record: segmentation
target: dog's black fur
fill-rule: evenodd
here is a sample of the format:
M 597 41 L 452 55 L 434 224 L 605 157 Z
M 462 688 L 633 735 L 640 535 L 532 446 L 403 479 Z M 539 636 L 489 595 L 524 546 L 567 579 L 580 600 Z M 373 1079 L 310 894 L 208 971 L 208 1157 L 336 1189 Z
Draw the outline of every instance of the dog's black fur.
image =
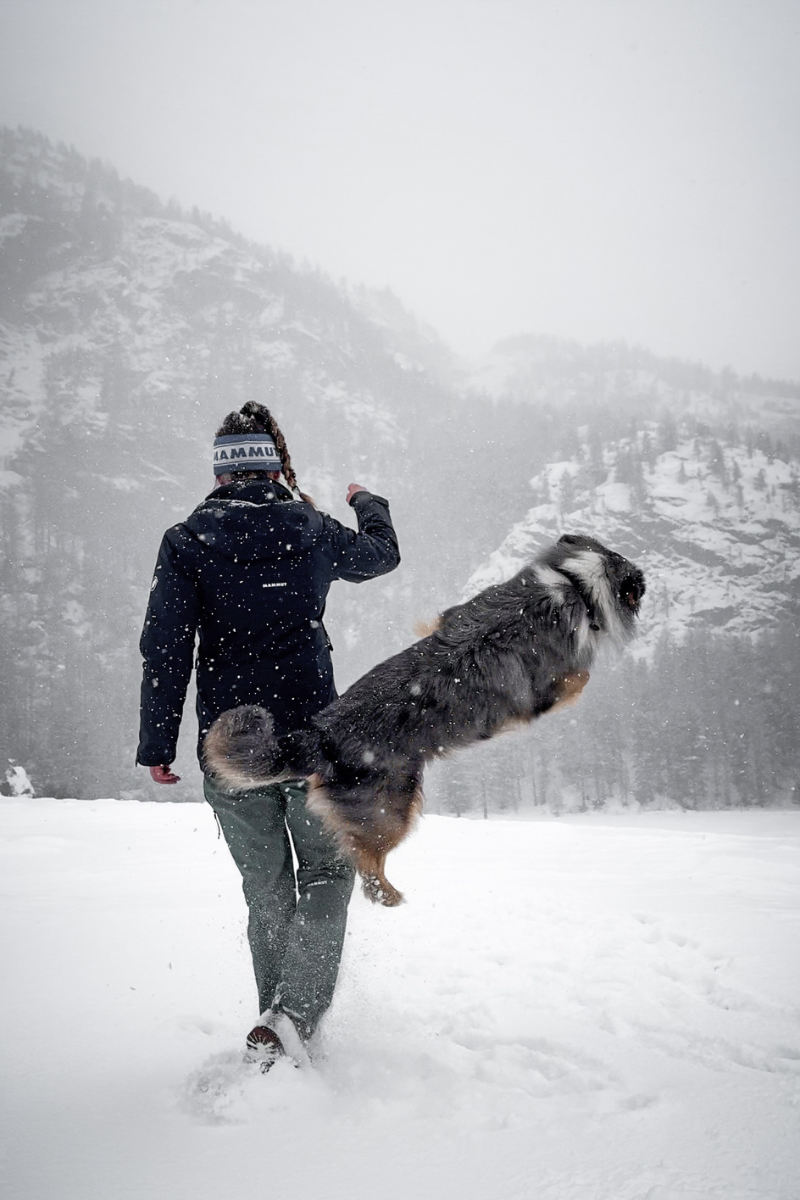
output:
M 309 778 L 309 806 L 320 814 L 362 876 L 364 891 L 371 899 L 392 906 L 403 898 L 384 876 L 385 857 L 411 829 L 422 805 L 422 774 L 426 763 L 453 750 L 493 736 L 512 724 L 528 722 L 581 694 L 599 644 L 606 639 L 621 645 L 631 637 L 646 583 L 640 569 L 588 536 L 566 535 L 506 583 L 490 587 L 463 604 L 446 610 L 434 632 L 371 670 L 313 720 L 311 729 L 275 738 L 271 715 L 263 708 L 244 706 L 222 714 L 210 729 L 204 748 L 205 769 L 231 790 L 250 789 L 291 779 Z

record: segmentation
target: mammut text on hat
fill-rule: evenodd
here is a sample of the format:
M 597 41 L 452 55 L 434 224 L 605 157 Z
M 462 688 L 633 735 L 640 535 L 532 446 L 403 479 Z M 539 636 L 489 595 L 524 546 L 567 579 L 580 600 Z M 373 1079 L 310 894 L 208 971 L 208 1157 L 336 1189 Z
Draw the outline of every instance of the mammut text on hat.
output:
M 281 472 L 281 462 L 275 442 L 270 435 L 263 433 L 248 433 L 222 436 L 214 438 L 213 463 L 214 475 L 230 474 L 243 470 L 260 470 L 274 472 Z

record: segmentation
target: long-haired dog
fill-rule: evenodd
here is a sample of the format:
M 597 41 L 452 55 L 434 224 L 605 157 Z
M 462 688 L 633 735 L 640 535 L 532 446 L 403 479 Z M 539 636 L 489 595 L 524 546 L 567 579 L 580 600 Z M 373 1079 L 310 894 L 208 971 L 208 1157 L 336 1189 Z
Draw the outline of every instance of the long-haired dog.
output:
M 422 806 L 422 776 L 426 763 L 520 723 L 526 723 L 578 697 L 589 678 L 589 669 L 602 640 L 622 645 L 631 637 L 646 583 L 638 567 L 586 535 L 565 535 L 507 582 L 486 589 L 468 601 L 445 611 L 431 634 L 372 669 L 312 720 L 311 728 L 276 738 L 270 713 L 261 707 L 243 706 L 221 714 L 208 733 L 204 749 L 205 769 L 232 791 L 305 777 L 309 782 L 308 806 L 320 815 L 362 877 L 365 895 L 390 907 L 403 899 L 383 874 L 386 855 L 409 833 Z

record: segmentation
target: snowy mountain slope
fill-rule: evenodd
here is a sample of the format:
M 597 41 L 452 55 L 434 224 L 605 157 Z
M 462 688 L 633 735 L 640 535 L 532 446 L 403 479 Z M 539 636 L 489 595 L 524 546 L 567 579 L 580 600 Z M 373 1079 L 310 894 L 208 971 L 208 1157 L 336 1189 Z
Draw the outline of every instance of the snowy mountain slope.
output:
M 247 243 L 219 222 L 166 204 L 102 166 L 29 132 L 0 133 L 0 533 L 5 553 L 5 598 L 0 608 L 3 636 L 17 649 L 2 705 L 0 755 L 27 763 L 39 790 L 130 790 L 139 778 L 131 770 L 138 688 L 136 643 L 158 543 L 165 528 L 187 515 L 210 488 L 209 444 L 223 414 L 254 396 L 271 404 L 280 418 L 301 484 L 324 507 L 352 524 L 343 496 L 354 479 L 390 497 L 404 541 L 405 583 L 381 579 L 370 586 L 371 605 L 347 610 L 332 597 L 330 621 L 341 676 L 353 676 L 403 641 L 416 613 L 408 572 L 429 588 L 431 550 L 417 528 L 416 508 L 435 489 L 425 472 L 408 486 L 408 450 L 415 430 L 433 405 L 433 424 L 462 402 L 430 379 L 409 348 L 401 366 L 392 338 L 324 277 L 268 249 Z
M 12 211 L 2 218 L 4 281 L 3 327 L 7 368 L 18 401 L 27 400 L 30 421 L 41 411 L 46 399 L 42 378 L 27 383 L 20 374 L 30 367 L 32 333 L 41 358 L 84 357 L 77 372 L 86 418 L 109 419 L 102 388 L 110 351 L 119 354 L 132 378 L 132 398 L 138 409 L 148 409 L 186 438 L 210 401 L 224 404 L 232 382 L 275 390 L 291 384 L 311 410 L 323 405 L 350 428 L 346 439 L 357 448 L 364 426 L 372 421 L 386 438 L 402 443 L 403 435 L 378 390 L 359 386 L 352 363 L 364 350 L 371 332 L 334 288 L 264 248 L 250 247 L 205 219 L 168 218 L 155 198 L 116 179 L 111 173 L 52 146 L 7 134 L 3 166 L 3 200 L 8 204 L 27 204 L 45 215 Z M 197 373 L 204 376 L 209 396 L 196 397 Z M 70 167 L 85 178 L 70 179 Z
M 0 1180 L 7 1200 L 116 1200 L 286 1197 L 487 1200 L 796 1200 L 800 1153 L 796 1132 L 800 1053 L 797 1016 L 798 960 L 793 950 L 800 899 L 800 813 L 657 814 L 485 822 L 428 818 L 392 861 L 410 902 L 391 913 L 354 896 L 340 983 L 309 1069 L 280 1064 L 267 1076 L 248 1076 L 239 1063 L 243 1037 L 255 1013 L 240 882 L 207 809 L 175 805 L 0 800 L 0 946 L 8 983 L 0 999 L 2 1095 L 0 1102 Z
M 532 494 L 540 500 L 468 582 L 469 594 L 512 575 L 542 546 L 565 531 L 585 531 L 640 563 L 646 571 L 649 589 L 642 615 L 643 644 L 651 648 L 666 631 L 680 641 L 691 628 L 714 628 L 742 634 L 759 633 L 782 618 L 795 619 L 800 611 L 800 465 L 739 445 L 722 446 L 712 439 L 683 439 L 672 449 L 643 458 L 642 438 L 621 440 L 602 456 L 602 481 L 594 483 L 587 465 L 591 451 L 584 445 L 581 457 L 553 464 L 531 481 Z
M 327 615 L 340 687 L 412 639 L 414 624 L 457 601 L 467 579 L 473 588 L 506 574 L 562 528 L 582 527 L 641 559 L 651 582 L 643 618 L 649 662 L 661 634 L 679 640 L 711 630 L 750 636 L 761 627 L 783 631 L 769 664 L 797 663 L 797 643 L 785 632 L 797 611 L 798 388 L 658 359 L 624 347 L 581 347 L 540 338 L 517 339 L 498 349 L 493 399 L 465 369 L 456 388 L 455 364 L 444 346 L 389 294 L 340 285 L 270 249 L 248 243 L 218 220 L 168 204 L 104 167 L 30 132 L 5 130 L 0 138 L 0 635 L 10 650 L 0 702 L 0 757 L 25 766 L 38 793 L 142 795 L 143 777 L 133 769 L 139 665 L 136 645 L 157 545 L 164 529 L 187 515 L 209 488 L 209 440 L 223 414 L 254 396 L 273 404 L 286 434 L 301 484 L 333 515 L 351 521 L 342 493 L 353 479 L 390 498 L 404 557 L 399 571 L 362 589 L 333 589 Z M 759 691 L 745 696 L 765 769 L 720 796 L 788 795 L 800 770 L 781 725 L 779 754 L 768 733 L 777 716 L 759 673 Z M 179 767 L 190 779 L 180 792 L 187 799 L 198 793 L 189 734 Z M 665 712 L 664 671 L 636 692 Z M 558 792 L 527 780 L 521 792 L 558 801 Z M 611 719 L 620 708 L 610 695 L 596 711 Z M 473 777 L 472 802 L 489 803 Z
M 561 532 L 586 531 L 641 564 L 648 580 L 638 639 L 619 659 L 601 655 L 580 704 L 567 716 L 546 717 L 526 731 L 441 765 L 428 780 L 428 799 L 441 811 L 502 811 L 544 805 L 556 811 L 579 811 L 612 805 L 724 808 L 743 803 L 796 803 L 800 792 L 800 690 L 800 625 L 800 469 L 795 452 L 766 435 L 711 428 L 686 413 L 678 422 L 669 411 L 660 420 L 627 418 L 628 434 L 619 436 L 613 413 L 601 409 L 598 417 L 575 430 L 572 454 L 548 465 L 531 480 L 532 507 L 468 581 L 464 596 L 509 577 Z

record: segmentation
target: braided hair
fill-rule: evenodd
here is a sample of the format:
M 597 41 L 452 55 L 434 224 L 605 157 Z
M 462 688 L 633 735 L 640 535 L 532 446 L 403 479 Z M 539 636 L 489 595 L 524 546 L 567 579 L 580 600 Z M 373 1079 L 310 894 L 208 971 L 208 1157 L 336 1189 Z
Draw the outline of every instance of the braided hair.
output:
M 215 437 L 251 433 L 263 433 L 271 436 L 276 446 L 281 463 L 282 473 L 289 489 L 307 503 L 314 504 L 310 496 L 300 491 L 285 439 L 275 419 L 265 406 L 255 401 L 249 401 L 237 412 L 232 412 L 227 415 L 216 433 Z M 248 479 L 257 478 L 265 472 L 240 472 L 237 477 Z

